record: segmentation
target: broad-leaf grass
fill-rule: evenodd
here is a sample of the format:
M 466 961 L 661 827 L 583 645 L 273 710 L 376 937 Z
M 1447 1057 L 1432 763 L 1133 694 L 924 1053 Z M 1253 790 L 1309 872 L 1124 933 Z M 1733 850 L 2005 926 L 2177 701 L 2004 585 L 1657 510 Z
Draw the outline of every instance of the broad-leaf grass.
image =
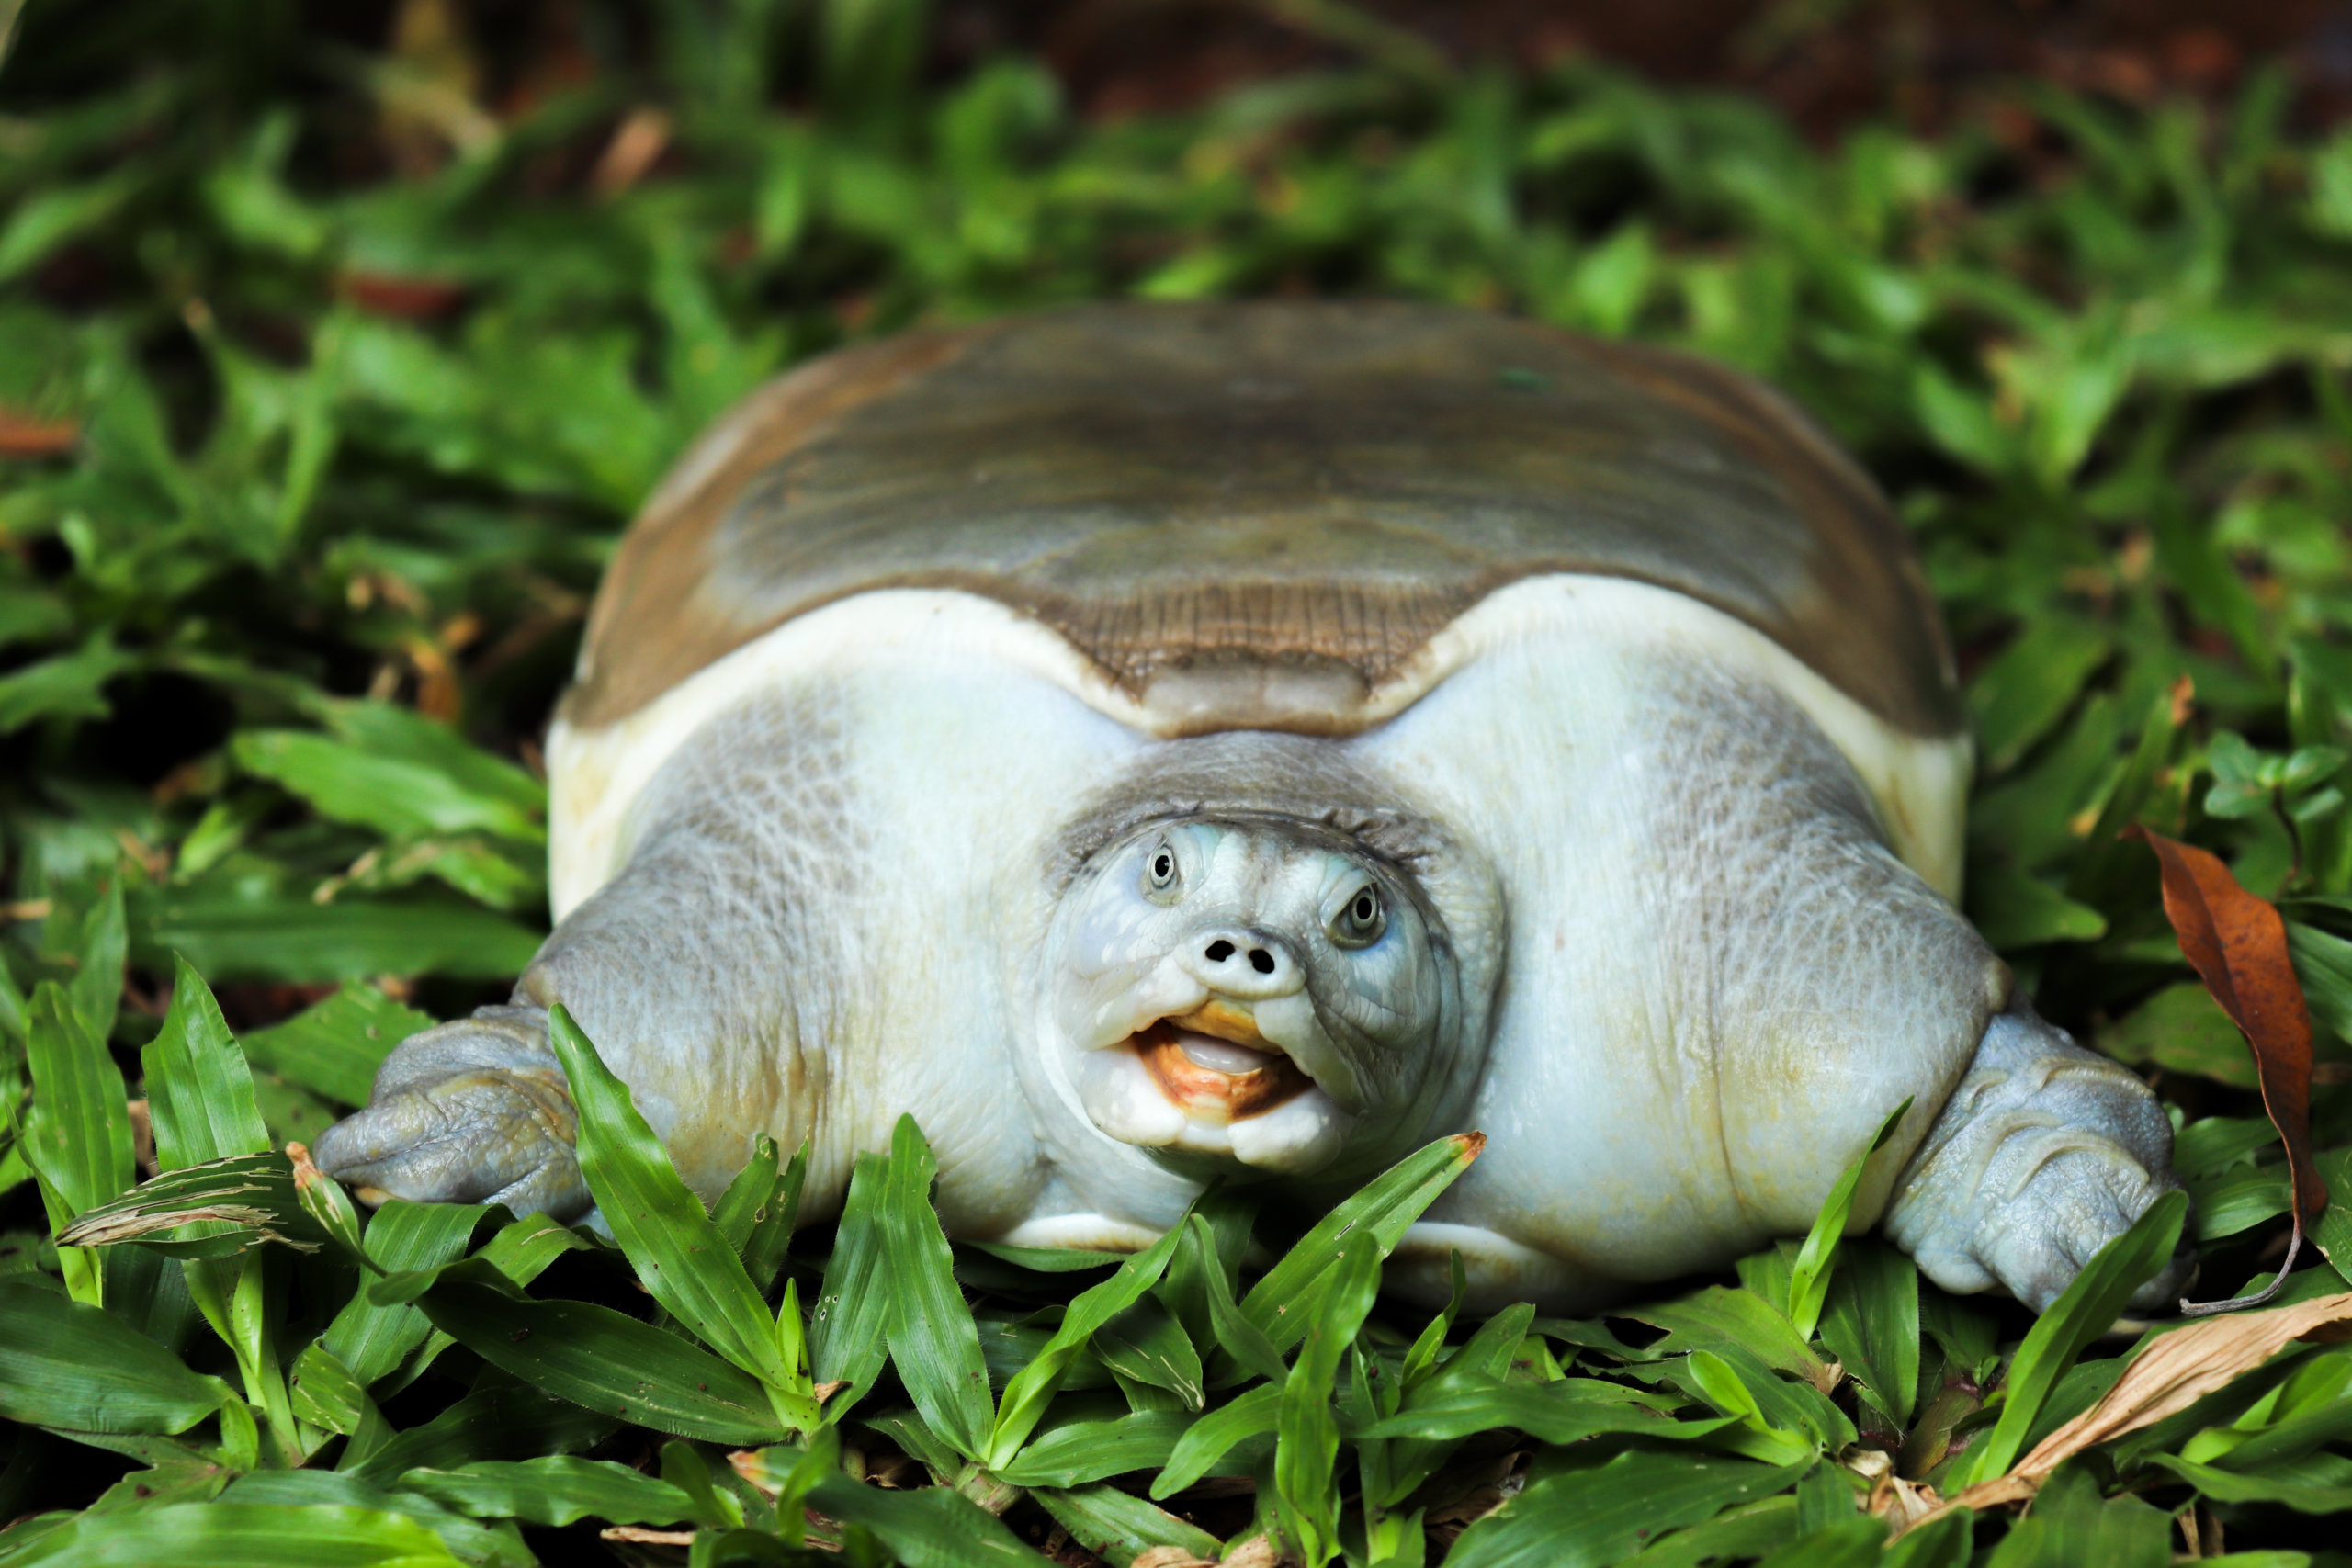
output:
M 1040 61 L 1009 54 L 931 80 L 919 6 L 584 6 L 557 80 L 463 3 L 446 53 L 381 47 L 302 8 L 30 4 L 0 73 L 0 432 L 64 431 L 0 460 L 0 1411 L 16 1422 L 0 1475 L 1 1561 L 370 1562 L 571 1561 L 600 1524 L 695 1528 L 695 1562 L 800 1561 L 804 1530 L 865 1562 L 1031 1562 L 1052 1532 L 1114 1564 L 1162 1547 L 1203 1557 L 1270 1534 L 1307 1560 L 1572 1562 L 2162 1561 L 2168 1509 L 2288 1562 L 2352 1508 L 2352 1383 L 2342 1347 L 2294 1345 L 2220 1394 L 2067 1464 L 2029 1517 L 1945 1516 L 1886 1546 L 1855 1503 L 1886 1464 L 1946 1491 L 1994 1473 L 2118 1380 L 2113 1317 L 2181 1224 L 2171 1204 L 2107 1252 L 2047 1316 L 1948 1295 L 1847 1222 L 1868 1181 L 1826 1193 L 1814 1235 L 1585 1319 L 1422 1313 L 1368 1294 L 1384 1256 L 1469 1154 L 1433 1144 L 1328 1219 L 1212 1191 L 1159 1247 L 1131 1259 L 952 1247 L 930 1212 L 931 1157 L 915 1129 L 856 1158 L 840 1220 L 795 1233 L 809 1158 L 765 1145 L 707 1216 L 584 1041 L 563 1037 L 612 1239 L 472 1207 L 306 1205 L 282 1149 L 359 1101 L 401 1037 L 499 994 L 544 935 L 546 797 L 534 748 L 623 519 L 709 419 L 763 378 L 842 342 L 1073 299 L 1317 292 L 1445 299 L 1712 354 L 1781 385 L 1873 470 L 1917 541 L 1951 627 L 1979 741 L 1966 908 L 2049 1016 L 2152 1077 L 2175 1115 L 2208 1299 L 2271 1272 L 2287 1185 L 2240 1043 L 2178 959 L 2133 822 L 2199 843 L 2281 908 L 2320 1040 L 2313 1143 L 2333 1197 L 2287 1298 L 2342 1291 L 2352 1258 L 2352 131 L 2318 126 L 2283 73 L 2254 69 L 2225 101 L 2126 100 L 2019 83 L 1931 137 L 1871 125 L 1812 144 L 1753 102 L 1647 84 L 1594 63 L 1459 74 L 1420 39 L 1334 5 L 1280 8 L 1335 48 L 1330 65 L 1181 111 L 1090 120 Z M 626 178 L 605 155 L 660 111 L 660 156 Z

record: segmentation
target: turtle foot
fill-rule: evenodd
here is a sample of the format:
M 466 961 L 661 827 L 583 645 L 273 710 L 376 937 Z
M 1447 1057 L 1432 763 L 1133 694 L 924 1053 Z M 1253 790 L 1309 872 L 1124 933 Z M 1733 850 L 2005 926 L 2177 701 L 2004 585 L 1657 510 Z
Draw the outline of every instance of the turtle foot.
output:
M 353 1187 L 360 1199 L 502 1203 L 519 1215 L 544 1211 L 568 1220 L 586 1211 L 591 1201 L 575 1156 L 576 1118 L 560 1066 L 546 1044 L 545 1013 L 537 1008 L 494 1008 L 418 1034 L 391 1052 L 379 1074 L 369 1106 L 329 1128 L 316 1141 L 313 1156 L 322 1170 Z
M 2171 1126 L 2149 1089 L 2128 1068 L 2080 1047 L 2019 1003 L 1989 1024 L 1975 1062 L 1902 1178 L 1886 1216 L 1885 1231 L 1939 1286 L 1962 1294 L 2001 1286 L 2039 1313 L 2047 1309 L 2102 1246 L 2126 1231 L 2160 1196 L 2180 1185 L 2170 1170 Z M 2168 1305 L 2193 1270 L 2194 1256 L 2185 1245 L 2162 1272 L 2141 1287 L 2131 1304 L 2141 1311 Z

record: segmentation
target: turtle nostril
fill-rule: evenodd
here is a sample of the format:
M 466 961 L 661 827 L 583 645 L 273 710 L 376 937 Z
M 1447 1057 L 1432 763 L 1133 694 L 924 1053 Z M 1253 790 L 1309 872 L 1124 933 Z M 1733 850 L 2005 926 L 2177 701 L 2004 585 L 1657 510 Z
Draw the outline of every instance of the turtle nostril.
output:
M 1262 975 L 1273 974 L 1276 966 L 1274 959 L 1266 950 L 1261 948 L 1250 950 L 1250 960 L 1253 969 Z
M 1234 946 L 1230 942 L 1220 939 L 1211 943 L 1204 952 L 1204 957 L 1211 963 L 1223 963 L 1234 953 Z

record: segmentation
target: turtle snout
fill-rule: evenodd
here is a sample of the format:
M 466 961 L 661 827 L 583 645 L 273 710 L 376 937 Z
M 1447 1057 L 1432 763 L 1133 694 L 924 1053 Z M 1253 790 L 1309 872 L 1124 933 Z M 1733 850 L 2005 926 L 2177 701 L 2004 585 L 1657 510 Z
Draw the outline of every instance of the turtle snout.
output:
M 1305 987 L 1304 967 L 1292 949 L 1279 938 L 1244 928 L 1221 928 L 1197 932 L 1180 956 L 1182 966 L 1204 986 L 1227 996 L 1244 999 L 1263 999 L 1294 994 Z

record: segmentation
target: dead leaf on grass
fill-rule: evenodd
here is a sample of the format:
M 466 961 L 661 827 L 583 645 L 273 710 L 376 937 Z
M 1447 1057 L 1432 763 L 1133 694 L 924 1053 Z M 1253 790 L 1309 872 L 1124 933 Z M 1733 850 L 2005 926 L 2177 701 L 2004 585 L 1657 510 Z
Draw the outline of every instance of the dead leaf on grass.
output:
M 1220 1560 L 1223 1568 L 1275 1568 L 1282 1560 L 1281 1547 L 1271 1535 L 1259 1535 L 1244 1542 Z
M 1867 1513 L 1888 1521 L 1897 1534 L 1940 1508 L 1942 1501 L 1932 1487 L 1908 1480 L 1897 1473 L 1894 1456 L 1877 1449 L 1850 1450 L 1841 1463 L 1871 1483 L 1861 1506 Z
M 253 1231 L 258 1240 L 276 1242 L 307 1252 L 318 1250 L 318 1243 L 288 1236 L 276 1228 L 278 1216 L 270 1209 L 227 1201 L 247 1192 L 265 1194 L 270 1190 L 265 1183 L 256 1182 L 218 1190 L 208 1202 L 182 1205 L 167 1200 L 147 1209 L 121 1201 L 77 1218 L 58 1238 L 59 1245 L 98 1247 L 135 1241 L 196 1224 L 220 1222 Z
M 1182 1547 L 1159 1546 L 1151 1548 L 1135 1557 L 1129 1568 L 1217 1568 L 1211 1560 L 1198 1558 Z
M 2274 905 L 2242 887 L 2223 863 L 2209 852 L 2135 825 L 2123 831 L 2148 843 L 2159 859 L 2164 908 L 2186 958 L 2218 1003 L 2246 1037 L 2254 1056 L 2264 1105 L 2287 1150 L 2293 1188 L 2293 1228 L 2287 1258 L 2267 1290 L 2246 1297 L 2197 1305 L 2181 1303 L 2184 1314 L 2202 1315 L 2260 1305 L 2279 1289 L 2294 1263 L 2305 1229 L 2326 1207 L 2326 1191 L 2311 1153 L 2309 1126 L 2312 1058 L 2312 1030 L 2302 991 L 2291 963 L 2282 919 Z
M 414 321 L 434 321 L 453 313 L 466 299 L 464 285 L 446 279 L 352 269 L 342 274 L 337 282 L 342 294 L 363 310 L 390 319 Z
M 79 441 L 81 431 L 79 422 L 46 420 L 0 407 L 0 457 L 29 458 L 56 456 L 71 451 Z
M 2265 1362 L 2290 1342 L 2352 1321 L 2352 1292 L 2343 1292 L 2287 1307 L 2213 1317 L 2160 1337 L 2129 1366 L 2105 1396 L 2089 1409 L 2052 1432 L 2004 1475 L 1968 1488 L 1898 1529 L 1958 1506 L 1974 1509 L 2030 1500 L 2051 1473 L 2074 1455 L 2172 1416 Z

